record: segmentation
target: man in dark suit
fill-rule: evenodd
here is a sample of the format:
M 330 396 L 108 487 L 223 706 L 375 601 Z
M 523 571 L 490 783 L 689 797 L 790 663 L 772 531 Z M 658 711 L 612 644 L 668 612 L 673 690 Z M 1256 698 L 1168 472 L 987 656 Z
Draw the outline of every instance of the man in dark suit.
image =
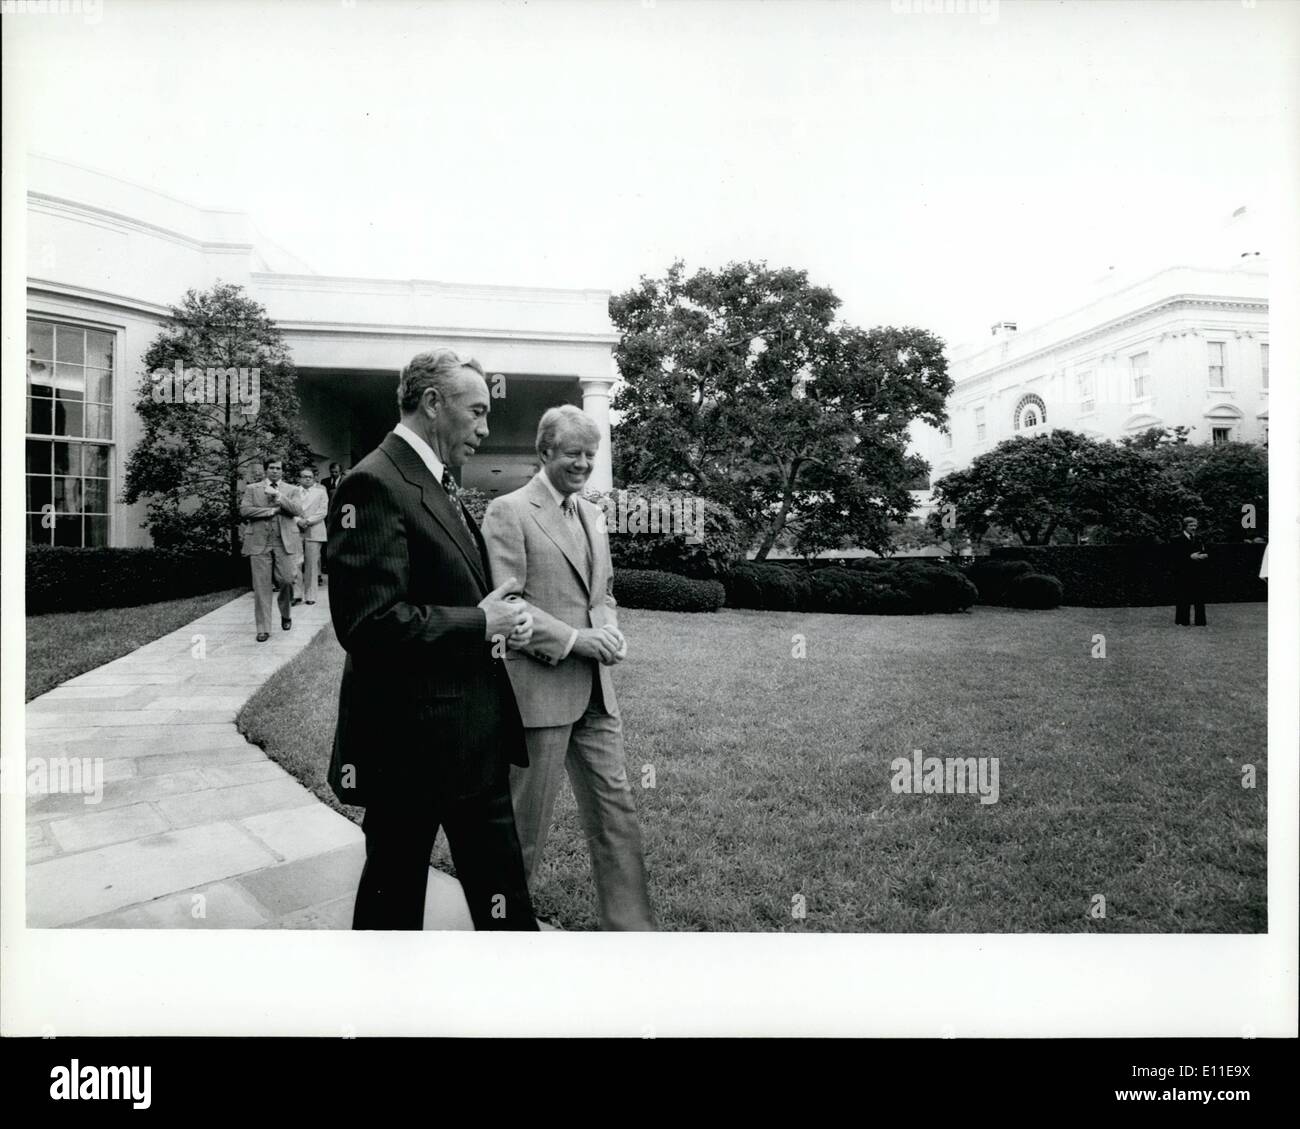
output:
M 337 462 L 330 462 L 329 467 L 329 474 L 320 481 L 320 485 L 324 487 L 327 497 L 327 501 L 332 500 L 335 491 L 343 476 L 342 466 Z M 321 585 L 326 584 L 327 572 L 324 550 L 320 558 L 319 577 Z
M 439 826 L 443 827 L 476 929 L 536 930 L 508 791 L 510 763 L 527 764 L 520 714 L 502 661 L 507 649 L 528 645 L 533 618 L 512 577 L 490 591 L 486 553 L 477 526 L 460 501 L 452 470 L 471 456 L 488 433 L 489 394 L 480 365 L 443 348 L 418 355 L 404 368 L 397 386 L 401 423 L 342 479 L 334 493 L 328 519 L 331 616 L 337 637 L 346 651 L 329 782 L 341 802 L 365 806 L 366 861 L 357 894 L 353 929 L 420 929 L 430 857 Z
M 341 481 L 343 476 L 341 465 L 337 462 L 331 462 L 329 465 L 329 474 L 322 479 L 320 484 L 325 488 L 328 497 L 332 499 L 335 490 Z
M 1186 626 L 1191 625 L 1189 610 L 1194 606 L 1195 626 L 1207 626 L 1204 598 L 1205 573 L 1208 566 L 1208 551 L 1205 543 L 1198 533 L 1198 518 L 1188 516 L 1183 518 L 1183 529 L 1171 542 L 1171 570 L 1175 591 L 1175 624 Z

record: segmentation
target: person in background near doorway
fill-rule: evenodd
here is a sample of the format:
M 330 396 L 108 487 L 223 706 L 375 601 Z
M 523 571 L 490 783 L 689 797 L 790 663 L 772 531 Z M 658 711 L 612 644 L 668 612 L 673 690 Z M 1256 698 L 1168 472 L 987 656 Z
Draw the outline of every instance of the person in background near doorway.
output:
M 283 459 L 274 455 L 265 461 L 266 479 L 247 485 L 241 503 L 240 513 L 245 523 L 241 554 L 249 558 L 255 601 L 257 642 L 265 642 L 269 637 L 271 590 L 273 575 L 279 579 L 279 605 L 283 630 L 291 630 L 291 599 L 301 545 L 301 536 L 295 520 L 302 512 L 298 488 L 282 481 Z
M 321 479 L 320 485 L 323 487 L 327 494 L 328 498 L 332 501 L 334 492 L 341 481 L 343 474 L 341 466 L 338 462 L 331 462 L 329 465 L 329 474 Z
M 301 491 L 302 515 L 295 520 L 302 536 L 303 560 L 301 581 L 295 585 L 295 605 L 300 597 L 310 606 L 317 602 L 317 585 L 323 544 L 326 538 L 325 520 L 328 512 L 329 498 L 325 488 L 315 482 L 315 469 L 306 465 L 300 472 L 298 484 Z
M 322 479 L 320 485 L 325 489 L 327 496 L 327 506 L 332 503 L 335 491 L 343 478 L 343 471 L 340 463 L 332 461 L 329 465 L 329 474 Z M 327 582 L 327 555 L 323 551 L 320 558 L 320 568 L 319 572 L 320 582 L 324 586 Z

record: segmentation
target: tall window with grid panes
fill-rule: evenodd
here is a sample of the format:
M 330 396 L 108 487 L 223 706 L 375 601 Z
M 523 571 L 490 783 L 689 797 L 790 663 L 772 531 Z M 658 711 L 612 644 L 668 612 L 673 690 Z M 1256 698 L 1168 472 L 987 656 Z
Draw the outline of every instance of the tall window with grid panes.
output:
M 1143 400 L 1151 394 L 1150 382 L 1150 358 L 1148 352 L 1141 352 L 1130 357 L 1131 395 L 1133 400 Z
M 1227 388 L 1226 377 L 1225 352 L 1225 342 L 1211 341 L 1207 343 L 1208 387 L 1213 388 Z
M 112 409 L 114 386 L 115 336 L 112 332 L 40 318 L 29 318 L 27 324 L 26 495 L 28 543 L 68 546 L 104 546 L 109 544 L 112 467 Z
M 1076 374 L 1076 393 L 1079 406 L 1079 415 L 1091 415 L 1095 410 L 1095 380 L 1092 370 Z

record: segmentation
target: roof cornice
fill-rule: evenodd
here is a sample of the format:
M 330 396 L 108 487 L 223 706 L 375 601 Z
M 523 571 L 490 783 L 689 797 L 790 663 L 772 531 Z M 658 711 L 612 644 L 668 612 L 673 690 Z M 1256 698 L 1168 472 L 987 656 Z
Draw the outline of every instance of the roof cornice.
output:
M 79 287 L 37 278 L 29 277 L 27 281 L 27 292 L 29 297 L 42 297 L 60 300 L 74 300 L 90 302 L 103 307 L 153 317 L 160 317 L 170 320 L 172 316 L 171 307 L 90 288 Z
M 28 208 L 50 214 L 70 213 L 100 224 L 108 224 L 125 231 L 136 231 L 159 237 L 196 251 L 226 253 L 251 254 L 256 246 L 251 242 L 245 242 L 199 239 L 174 229 L 151 223 L 118 211 L 33 190 L 27 190 Z M 214 214 L 243 215 L 231 212 Z
M 1006 370 L 1063 349 L 1073 347 L 1136 324 L 1162 313 L 1189 308 L 1204 308 L 1243 312 L 1269 312 L 1269 300 L 1234 296 L 1218 296 L 1183 293 L 1168 297 L 1074 334 L 1065 336 L 1020 355 L 1009 358 L 957 381 L 954 391 L 976 381 L 992 377 Z
M 447 327 L 366 323 L 320 322 L 273 319 L 284 333 L 312 337 L 334 337 L 346 335 L 361 337 L 393 337 L 418 339 L 445 338 L 514 341 L 541 341 L 558 343 L 616 345 L 620 339 L 617 333 L 586 333 L 569 331 L 513 330 L 495 328 Z
M 609 299 L 612 291 L 592 288 L 563 288 L 537 287 L 502 284 L 455 283 L 418 279 L 390 279 L 355 276 L 308 275 L 253 271 L 249 273 L 251 284 L 269 289 L 346 292 L 362 289 L 378 293 L 422 294 L 447 297 L 482 298 L 486 297 L 571 304 Z

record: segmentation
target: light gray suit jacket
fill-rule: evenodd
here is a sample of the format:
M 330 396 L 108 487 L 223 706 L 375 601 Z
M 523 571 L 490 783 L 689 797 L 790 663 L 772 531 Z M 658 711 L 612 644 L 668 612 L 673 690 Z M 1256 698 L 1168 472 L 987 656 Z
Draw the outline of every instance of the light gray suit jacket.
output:
M 302 492 L 299 487 L 282 481 L 280 485 L 280 501 L 274 504 L 265 493 L 264 480 L 247 485 L 242 496 L 240 512 L 245 522 L 242 540 L 242 556 L 260 555 L 272 551 L 274 546 L 273 522 L 278 522 L 282 542 L 287 553 L 293 557 L 301 552 L 301 535 L 295 519 L 302 514 L 301 496 Z M 271 509 L 278 512 L 269 520 L 262 520 Z
M 606 711 L 619 714 L 609 666 L 571 654 L 561 659 L 574 629 L 617 625 L 617 604 L 613 596 L 612 561 L 599 507 L 579 497 L 577 510 L 590 547 L 591 575 L 587 577 L 582 559 L 573 554 L 561 524 L 565 519 L 546 485 L 535 478 L 520 489 L 491 501 L 481 525 L 495 587 L 513 575 L 522 586 L 522 596 L 535 609 L 533 637 L 527 649 L 507 651 L 506 665 L 525 728 L 569 725 L 583 715 L 589 703 L 593 676 L 600 679 Z
M 325 520 L 329 509 L 329 496 L 324 487 L 319 484 L 313 484 L 306 492 L 299 488 L 302 509 L 301 518 L 308 524 L 301 528 L 302 541 L 326 542 L 327 537 Z

